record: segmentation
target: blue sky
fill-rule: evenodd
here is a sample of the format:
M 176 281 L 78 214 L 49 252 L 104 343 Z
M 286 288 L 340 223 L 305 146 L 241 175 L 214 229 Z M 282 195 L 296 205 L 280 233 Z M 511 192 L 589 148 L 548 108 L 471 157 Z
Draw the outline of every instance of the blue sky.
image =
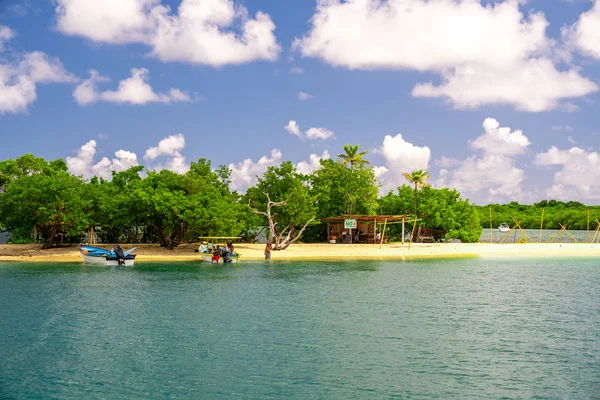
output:
M 94 174 L 106 175 L 133 164 L 184 171 L 188 163 L 202 157 L 233 168 L 234 188 L 244 190 L 268 166 L 290 159 L 306 172 L 314 168 L 320 157 L 335 156 L 346 143 L 357 143 L 368 151 L 384 191 L 404 183 L 401 172 L 424 168 L 430 170 L 433 185 L 454 187 L 479 204 L 517 200 L 528 204 L 545 198 L 574 199 L 590 204 L 600 204 L 599 118 L 600 73 L 600 2 L 570 0 L 488 1 L 466 0 L 332 0 L 328 1 L 130 0 L 0 0 L 0 160 L 30 153 L 50 159 L 66 158 L 73 172 L 88 177 Z M 91 81 L 90 70 L 98 71 Z

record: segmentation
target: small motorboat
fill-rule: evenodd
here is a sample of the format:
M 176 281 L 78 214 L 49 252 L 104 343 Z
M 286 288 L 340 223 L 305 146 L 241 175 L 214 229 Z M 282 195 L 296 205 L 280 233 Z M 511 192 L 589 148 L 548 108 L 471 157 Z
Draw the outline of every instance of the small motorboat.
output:
M 502 223 L 498 228 L 499 231 L 502 232 L 509 232 L 510 230 L 510 228 L 508 224 L 506 223 Z
M 84 263 L 88 264 L 104 266 L 116 266 L 121 265 L 130 266 L 134 265 L 136 255 L 130 254 L 137 248 L 133 248 L 123 252 L 122 257 L 119 257 L 114 251 L 87 245 L 79 245 L 80 253 L 83 259 Z M 123 260 L 124 264 L 119 262 L 120 258 Z
M 200 254 L 203 261 L 211 263 L 213 262 L 213 250 L 218 246 L 225 247 L 225 244 L 219 245 L 216 244 L 217 241 L 231 241 L 236 240 L 241 238 L 239 237 L 199 237 L 203 241 L 197 250 Z M 223 264 L 229 263 L 236 264 L 240 261 L 241 254 L 236 252 L 232 252 L 225 255 L 220 255 L 218 263 Z

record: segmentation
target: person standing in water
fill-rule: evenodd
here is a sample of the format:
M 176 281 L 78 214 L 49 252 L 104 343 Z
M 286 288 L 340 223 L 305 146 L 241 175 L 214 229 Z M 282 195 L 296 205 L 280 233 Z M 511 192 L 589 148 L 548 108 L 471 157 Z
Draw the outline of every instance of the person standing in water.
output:
M 267 243 L 264 252 L 265 256 L 265 260 L 270 260 L 271 258 L 271 252 L 272 248 L 271 241 L 267 241 Z

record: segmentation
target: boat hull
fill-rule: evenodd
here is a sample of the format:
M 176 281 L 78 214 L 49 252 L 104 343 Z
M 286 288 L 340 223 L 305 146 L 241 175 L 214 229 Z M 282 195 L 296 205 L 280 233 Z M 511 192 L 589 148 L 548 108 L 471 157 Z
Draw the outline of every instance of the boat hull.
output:
M 102 256 L 92 256 L 81 254 L 82 257 L 85 264 L 95 265 L 100 266 L 118 266 L 119 264 L 118 259 L 112 259 Z M 124 260 L 125 262 L 124 266 L 133 266 L 136 258 L 131 257 L 130 259 L 129 257 Z
M 204 253 L 201 256 L 203 261 L 206 262 L 212 263 L 212 254 L 208 254 Z M 231 264 L 235 264 L 239 263 L 240 258 L 239 254 L 235 254 L 230 257 L 231 263 Z M 225 263 L 224 262 L 222 255 L 219 259 L 219 264 Z

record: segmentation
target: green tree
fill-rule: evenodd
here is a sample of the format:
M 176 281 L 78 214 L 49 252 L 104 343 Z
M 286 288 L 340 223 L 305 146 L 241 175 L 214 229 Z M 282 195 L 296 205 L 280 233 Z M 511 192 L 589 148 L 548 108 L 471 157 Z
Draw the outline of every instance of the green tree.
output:
M 346 144 L 344 147 L 344 153 L 338 154 L 336 155 L 339 159 L 344 165 L 349 164 L 352 171 L 356 167 L 361 168 L 366 167 L 364 166 L 371 163 L 363 157 L 369 152 L 367 151 L 358 152 L 359 145 Z
M 417 214 L 417 192 L 420 187 L 427 187 L 431 185 L 425 181 L 430 178 L 428 171 L 418 170 L 411 173 L 403 172 L 402 175 L 410 182 L 414 185 L 414 207 L 415 217 Z
M 277 167 L 273 166 L 269 167 L 263 176 L 259 178 L 257 184 L 247 190 L 244 198 L 251 206 L 256 214 L 261 217 L 263 225 L 269 225 L 269 239 L 273 244 L 274 250 L 283 250 L 299 239 L 306 228 L 315 218 L 317 210 L 314 196 L 310 193 L 307 177 L 297 172 L 293 164 L 288 161 Z
M 49 248 L 58 233 L 63 232 L 74 237 L 89 225 L 89 216 L 85 209 L 89 208 L 84 195 L 84 181 L 64 171 L 54 169 L 48 163 L 43 172 L 30 174 L 32 171 L 7 184 L 0 198 L 0 220 L 8 230 L 18 230 L 31 232 L 35 227 L 44 239 L 43 249 Z
M 317 218 L 324 218 L 346 214 L 376 215 L 378 208 L 377 198 L 379 187 L 372 168 L 361 168 L 354 170 L 332 160 L 321 160 L 320 167 L 309 176 L 313 195 L 315 196 L 318 209 Z
M 476 207 L 467 200 L 461 199 L 458 191 L 450 189 L 435 189 L 427 186 L 422 189 L 417 212 L 420 219 L 417 225 L 446 232 L 445 239 L 459 239 L 464 242 L 477 242 L 481 235 L 482 228 L 479 221 L 479 215 Z M 407 185 L 399 187 L 396 194 L 391 192 L 379 199 L 383 214 L 406 214 L 412 207 L 414 189 Z M 390 232 L 391 236 L 397 236 L 399 232 L 399 226 L 390 226 Z

